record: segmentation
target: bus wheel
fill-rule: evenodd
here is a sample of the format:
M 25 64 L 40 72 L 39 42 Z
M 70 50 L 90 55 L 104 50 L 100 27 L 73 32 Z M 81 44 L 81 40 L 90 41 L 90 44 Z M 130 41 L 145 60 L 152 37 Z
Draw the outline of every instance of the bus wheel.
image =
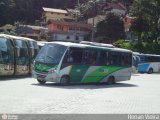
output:
M 37 81 L 41 84 L 45 84 L 47 82 L 43 80 L 37 79 Z
M 115 82 L 115 80 L 113 76 L 110 76 L 107 81 L 107 84 L 110 85 L 114 84 Z
M 148 72 L 148 74 L 152 74 L 153 72 L 153 68 L 150 68 Z
M 70 77 L 68 76 L 62 76 L 60 81 L 61 85 L 69 85 L 70 81 Z

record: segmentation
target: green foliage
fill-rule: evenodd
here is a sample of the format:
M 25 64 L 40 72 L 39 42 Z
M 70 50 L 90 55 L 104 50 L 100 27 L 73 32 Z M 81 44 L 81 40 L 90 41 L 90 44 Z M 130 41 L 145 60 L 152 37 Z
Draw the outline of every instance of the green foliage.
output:
M 160 35 L 160 21 L 159 23 L 160 17 L 160 0 L 134 0 L 133 4 L 130 10 L 130 15 L 134 16 L 139 22 L 142 20 L 144 20 L 148 25 L 148 29 L 149 27 L 148 32 L 151 33 L 147 35 L 148 38 L 154 40 L 158 41 L 157 40 Z M 139 34 L 139 38 L 144 32 L 144 29 L 142 29 L 144 25 L 145 28 L 145 24 L 142 24 L 145 22 L 141 22 L 143 23 L 139 26 L 133 26 L 137 29 L 135 29 L 131 31 L 136 32 Z
M 124 39 L 125 35 L 123 22 L 119 17 L 112 13 L 108 13 L 110 14 L 107 14 L 106 19 L 102 21 L 97 24 L 97 29 L 96 33 L 97 37 L 101 37 L 102 36 L 107 39 L 114 41 L 118 40 L 119 39 Z
M 143 18 L 136 18 L 132 24 L 130 28 L 130 31 L 135 32 L 136 35 L 137 33 L 138 39 L 139 41 L 143 39 L 141 38 L 144 38 L 149 31 L 149 26 L 148 21 Z
M 104 0 L 84 0 L 86 1 L 82 3 L 77 5 L 76 8 L 80 11 L 81 17 L 80 15 L 80 19 L 85 19 L 85 20 L 92 17 L 95 17 L 96 15 L 103 14 L 102 6 L 104 2 Z
M 148 54 L 160 54 L 160 43 L 154 42 L 149 43 L 151 42 L 127 42 L 123 40 L 119 40 L 117 41 L 113 44 L 117 47 L 131 50 L 135 52 L 138 52 Z
M 77 0 L 0 0 L 0 26 L 3 26 L 5 24 L 13 24 L 17 21 L 24 22 L 27 24 L 34 24 L 35 19 L 36 20 L 40 20 L 42 15 L 42 7 L 56 8 L 60 9 L 71 8 L 75 8 L 73 7 L 77 4 Z M 85 0 L 79 0 L 81 2 Z

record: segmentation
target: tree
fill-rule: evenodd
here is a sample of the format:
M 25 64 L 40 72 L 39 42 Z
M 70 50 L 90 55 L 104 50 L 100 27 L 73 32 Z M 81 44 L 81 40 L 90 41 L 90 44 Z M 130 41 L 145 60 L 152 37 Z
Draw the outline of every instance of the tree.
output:
M 102 14 L 103 12 L 102 6 L 104 2 L 104 0 L 86 0 L 86 1 L 82 3 L 77 5 L 76 7 L 79 11 L 80 9 L 81 17 L 83 17 L 84 20 L 85 18 L 85 20 L 89 18 L 94 17 L 98 14 Z
M 138 41 L 142 40 L 142 33 L 146 35 L 145 36 L 149 35 L 147 34 L 149 31 L 149 24 L 146 22 L 148 21 L 142 18 L 136 18 L 132 24 L 130 28 L 130 31 L 135 32 L 138 36 Z M 143 38 L 145 38 L 144 36 Z
M 135 0 L 133 3 L 132 8 L 131 6 L 130 14 L 138 19 L 142 18 L 148 22 L 149 24 L 150 29 L 150 33 L 151 33 L 149 37 L 153 39 L 157 40 L 158 36 L 160 36 L 160 27 L 159 29 L 160 23 L 160 0 Z
M 35 19 L 36 20 L 40 20 L 41 19 L 42 11 L 42 7 L 56 8 L 61 9 L 70 8 L 74 8 L 75 4 L 76 6 L 77 1 L 69 0 L 0 0 L 0 25 L 9 24 L 14 24 L 15 21 L 25 22 L 27 24 L 34 24 Z M 85 0 L 80 0 L 80 4 L 81 3 Z
M 96 35 L 98 37 L 102 36 L 104 37 L 106 41 L 105 41 L 107 44 L 107 40 L 111 40 L 112 42 L 112 43 L 117 40 L 122 39 L 124 39 L 125 35 L 123 20 L 122 21 L 119 17 L 112 13 L 108 13 L 105 19 L 105 20 L 102 21 L 97 24 L 97 28 Z

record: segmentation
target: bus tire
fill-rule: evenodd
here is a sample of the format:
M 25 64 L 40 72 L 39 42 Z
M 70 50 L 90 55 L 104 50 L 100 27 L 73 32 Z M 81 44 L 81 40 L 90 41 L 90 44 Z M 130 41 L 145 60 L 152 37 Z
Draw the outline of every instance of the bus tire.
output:
M 47 82 L 43 80 L 37 79 L 37 81 L 41 84 L 45 84 Z
M 115 83 L 115 79 L 114 76 L 110 76 L 107 81 L 107 84 L 110 85 L 114 84 Z
M 153 68 L 149 68 L 148 73 L 148 74 L 152 74 L 153 72 Z
M 70 83 L 70 77 L 66 75 L 64 76 L 62 76 L 60 82 L 61 85 L 69 85 Z

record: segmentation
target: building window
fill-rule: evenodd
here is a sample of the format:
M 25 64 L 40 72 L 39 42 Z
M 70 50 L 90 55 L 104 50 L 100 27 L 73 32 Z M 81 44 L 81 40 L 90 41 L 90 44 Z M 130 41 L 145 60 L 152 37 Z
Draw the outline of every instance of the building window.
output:
M 65 14 L 65 16 L 68 16 L 68 14 Z
M 57 25 L 57 29 L 63 31 L 63 26 L 61 25 Z
M 68 39 L 70 39 L 70 36 L 65 37 Z
M 77 39 L 75 40 L 79 40 L 79 36 L 74 37 Z
M 75 29 L 75 27 L 73 26 L 69 26 L 69 31 L 74 31 Z

